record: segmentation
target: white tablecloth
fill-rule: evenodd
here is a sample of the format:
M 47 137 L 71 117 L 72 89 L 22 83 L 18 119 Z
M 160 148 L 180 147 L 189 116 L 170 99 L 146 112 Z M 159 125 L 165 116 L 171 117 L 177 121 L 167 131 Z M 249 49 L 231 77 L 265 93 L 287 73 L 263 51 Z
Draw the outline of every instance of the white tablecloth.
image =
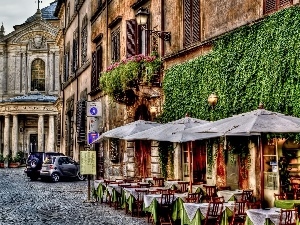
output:
M 199 209 L 201 213 L 201 214 L 205 216 L 207 214 L 209 203 L 183 203 L 184 209 L 190 221 L 192 221 L 196 214 Z M 234 209 L 234 203 L 232 202 L 228 203 L 223 203 L 223 211 L 227 208 L 225 207 L 229 208 L 229 210 L 233 211 Z M 262 225 L 261 223 L 260 225 Z
M 103 184 L 104 182 L 104 180 L 94 180 L 94 189 L 97 190 L 97 189 L 99 185 L 99 184 Z
M 144 204 L 145 208 L 149 207 L 154 199 L 156 199 L 160 204 L 162 195 L 160 194 L 151 194 L 149 195 L 144 195 Z M 177 198 L 181 198 L 184 202 L 185 200 L 188 195 L 188 193 L 178 193 L 174 194 L 174 202 Z
M 130 195 L 132 195 L 136 200 L 138 196 L 138 192 L 135 191 L 137 190 L 149 190 L 149 188 L 125 188 L 123 189 L 125 193 L 126 199 L 129 198 Z
M 224 197 L 224 201 L 227 202 L 228 202 L 230 198 L 231 198 L 236 194 L 240 194 L 244 191 L 240 190 L 233 190 L 235 191 L 227 190 L 221 190 L 223 191 L 218 191 L 217 194 L 220 198 L 221 197 L 223 196 Z
M 122 191 L 122 186 L 119 186 L 119 184 L 108 184 L 107 189 L 107 190 L 111 196 L 113 192 L 113 190 L 116 190 L 116 192 L 121 193 Z M 122 183 L 122 185 L 132 185 L 134 186 L 138 184 L 136 183 Z
M 266 219 L 270 219 L 275 225 L 278 224 L 279 224 L 280 214 L 280 208 L 275 208 L 275 207 L 267 210 L 265 209 L 250 209 L 246 211 L 247 215 L 253 224 L 254 225 L 260 225 L 265 224 Z

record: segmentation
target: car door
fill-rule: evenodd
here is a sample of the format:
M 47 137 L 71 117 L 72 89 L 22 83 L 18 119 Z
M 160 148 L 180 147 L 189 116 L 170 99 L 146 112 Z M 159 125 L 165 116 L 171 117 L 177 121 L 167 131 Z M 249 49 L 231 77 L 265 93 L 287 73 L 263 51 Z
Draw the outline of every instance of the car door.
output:
M 58 162 L 59 170 L 62 176 L 66 176 L 67 177 L 72 176 L 71 170 L 73 169 L 69 168 L 73 165 L 69 165 L 68 157 L 59 157 Z

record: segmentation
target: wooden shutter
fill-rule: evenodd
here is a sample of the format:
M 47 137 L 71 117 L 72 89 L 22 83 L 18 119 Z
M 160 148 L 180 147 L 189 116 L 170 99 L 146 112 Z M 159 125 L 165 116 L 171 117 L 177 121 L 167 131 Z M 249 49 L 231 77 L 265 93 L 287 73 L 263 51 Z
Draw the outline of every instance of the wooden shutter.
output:
M 100 74 L 102 70 L 102 46 L 100 46 L 102 45 L 98 46 L 96 52 L 97 50 L 96 55 L 96 73 L 98 78 L 99 78 Z M 100 79 L 96 79 L 98 80 Z
M 87 138 L 86 131 L 86 119 L 85 121 L 86 115 L 86 101 L 84 100 L 80 100 L 77 102 L 76 113 L 76 124 L 77 138 L 77 142 L 82 142 L 86 141 L 86 136 Z
M 265 0 L 265 13 L 269 13 L 276 10 L 276 1 L 278 0 Z
M 95 83 L 97 79 L 97 71 L 96 66 L 97 68 L 96 61 L 96 52 L 94 52 L 96 51 L 92 52 L 92 63 L 91 76 L 92 74 L 91 81 L 91 89 L 92 91 L 96 89 L 97 87 L 96 88 L 96 83 Z
M 286 6 L 286 5 L 290 5 L 294 2 L 291 0 L 279 0 L 279 6 L 280 8 Z
M 192 31 L 191 30 L 192 26 L 191 19 L 191 0 L 184 0 L 184 6 L 183 4 L 184 10 L 184 46 L 186 46 L 190 45 L 192 41 L 191 39 L 191 35 Z
M 132 56 L 136 55 L 137 51 L 137 37 L 136 39 L 137 33 L 137 29 L 136 20 L 134 19 L 132 20 L 127 20 L 126 23 L 127 38 L 126 43 L 126 48 L 127 52 L 126 53 L 126 57 L 128 58 Z
M 192 42 L 195 42 L 200 41 L 200 4 L 199 0 L 192 0 Z

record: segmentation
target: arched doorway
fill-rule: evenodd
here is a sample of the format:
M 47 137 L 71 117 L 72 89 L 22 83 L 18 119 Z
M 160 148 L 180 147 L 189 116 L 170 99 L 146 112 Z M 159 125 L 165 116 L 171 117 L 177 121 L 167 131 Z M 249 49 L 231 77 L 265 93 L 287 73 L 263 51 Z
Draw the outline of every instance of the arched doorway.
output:
M 136 140 L 135 143 L 135 158 L 136 172 L 136 176 L 141 177 L 147 177 L 151 176 L 151 141 L 143 140 Z M 149 121 L 151 118 L 150 113 L 147 108 L 146 105 L 142 104 L 137 109 L 135 113 L 135 120 L 144 120 Z

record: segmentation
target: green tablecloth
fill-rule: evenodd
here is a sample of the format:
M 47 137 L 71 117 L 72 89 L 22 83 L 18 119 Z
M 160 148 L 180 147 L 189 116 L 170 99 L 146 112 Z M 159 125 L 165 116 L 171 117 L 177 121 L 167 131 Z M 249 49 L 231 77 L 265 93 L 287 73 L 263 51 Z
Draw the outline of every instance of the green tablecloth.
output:
M 144 207 L 143 211 L 144 209 L 144 211 L 149 213 L 151 214 L 154 221 L 156 224 L 158 221 L 158 214 L 157 210 L 158 206 L 158 203 L 156 199 L 154 199 L 148 207 Z
M 300 206 L 300 200 L 275 200 L 274 203 L 274 207 L 285 209 L 291 209 L 297 206 Z
M 105 185 L 104 187 L 103 184 L 100 183 L 98 186 L 97 190 L 96 191 L 97 197 L 101 200 L 102 200 L 104 193 L 105 189 Z
M 180 218 L 181 220 L 181 225 L 186 225 L 184 224 L 191 225 L 200 225 L 203 223 L 203 219 L 204 221 L 206 215 L 201 215 L 203 214 L 199 211 L 201 210 L 197 210 L 195 217 L 190 221 L 186 212 L 184 209 L 183 204 L 181 205 L 182 209 Z M 232 218 L 233 213 L 230 209 L 226 207 L 226 209 L 224 210 L 221 222 L 221 225 L 229 225 L 229 221 L 228 221 L 231 216 Z

